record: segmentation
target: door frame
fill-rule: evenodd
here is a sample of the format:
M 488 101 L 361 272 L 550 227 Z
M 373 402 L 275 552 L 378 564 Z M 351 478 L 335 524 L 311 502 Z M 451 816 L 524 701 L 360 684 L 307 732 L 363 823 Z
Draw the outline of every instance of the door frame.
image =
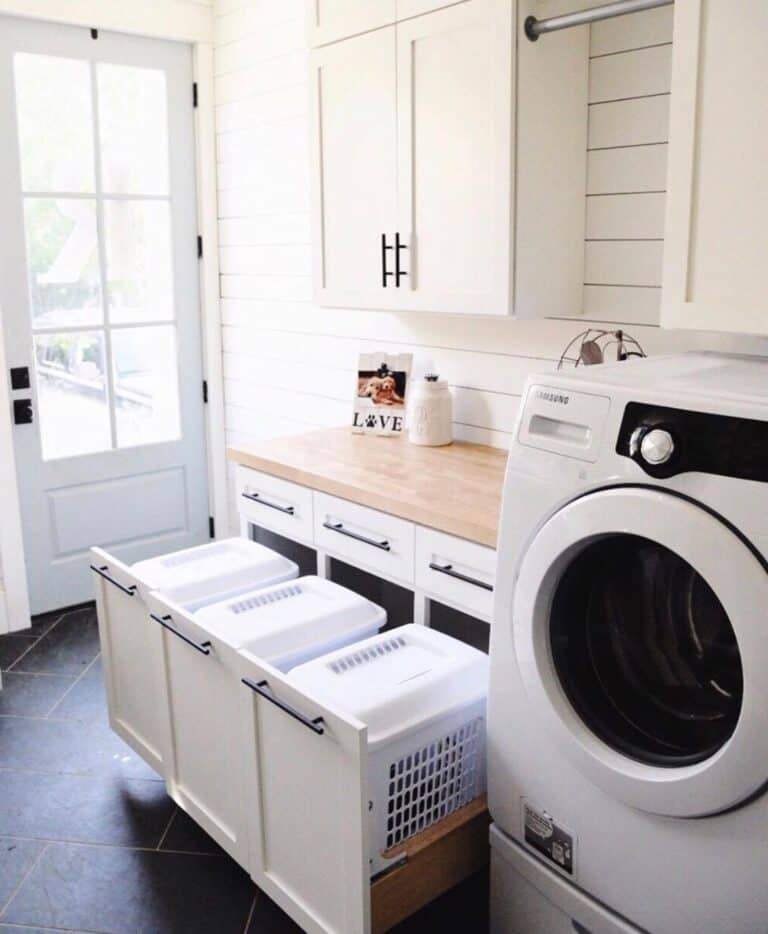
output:
M 209 490 L 209 509 L 217 530 L 226 528 L 228 520 L 220 300 L 219 291 L 218 230 L 214 82 L 213 9 L 205 0 L 133 0 L 128 5 L 120 0 L 74 0 L 65 6 L 58 0 L 0 0 L 0 15 L 4 15 L 188 43 L 193 51 L 193 80 L 197 86 L 197 107 L 194 114 L 197 211 L 198 228 L 204 247 L 199 266 L 201 332 L 203 353 L 202 370 L 208 389 L 208 402 L 205 408 L 206 455 Z M 3 585 L 0 589 L 0 634 L 28 628 L 30 616 L 21 520 L 3 334 L 0 328 L 0 516 L 0 563 Z

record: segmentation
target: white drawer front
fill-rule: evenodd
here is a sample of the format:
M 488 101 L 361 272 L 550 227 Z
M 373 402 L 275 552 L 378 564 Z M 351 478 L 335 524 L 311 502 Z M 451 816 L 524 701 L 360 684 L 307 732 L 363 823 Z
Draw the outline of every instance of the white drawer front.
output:
M 414 525 L 410 522 L 339 498 L 316 492 L 314 504 L 315 528 L 315 543 L 319 547 L 354 565 L 369 568 L 372 572 L 407 582 L 412 582 L 414 577 Z
M 416 562 L 415 577 L 417 586 L 450 605 L 490 620 L 493 608 L 493 591 L 496 569 L 496 550 L 424 527 L 416 527 Z
M 313 507 L 312 490 L 299 485 L 240 465 L 237 469 L 237 489 L 238 509 L 241 516 L 251 522 L 291 539 L 311 544 L 313 540 L 313 525 L 312 521 Z

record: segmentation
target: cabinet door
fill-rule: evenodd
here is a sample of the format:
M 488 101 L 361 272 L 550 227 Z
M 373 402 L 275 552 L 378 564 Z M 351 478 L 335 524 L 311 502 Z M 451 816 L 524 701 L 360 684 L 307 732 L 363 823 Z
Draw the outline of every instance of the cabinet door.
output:
M 409 308 L 415 310 L 505 315 L 510 311 L 512 160 L 512 3 L 495 0 L 475 0 L 397 24 L 399 146 L 398 151 L 398 228 L 407 247 L 402 264 L 409 273 L 409 291 L 403 292 Z
M 467 3 L 474 0 L 397 0 L 397 17 L 399 21 L 412 17 L 430 12 L 462 2 Z
M 397 15 L 396 0 L 306 0 L 306 14 L 309 47 L 315 47 L 394 23 Z
M 249 817 L 251 875 L 256 883 L 309 934 L 367 934 L 370 929 L 370 888 L 368 850 L 367 776 L 366 771 L 367 728 L 361 723 L 322 704 L 291 685 L 287 677 L 245 651 L 240 656 L 242 687 L 248 708 L 245 723 L 247 809 Z
M 171 727 L 171 747 L 167 756 L 166 782 L 169 795 L 221 846 L 242 866 L 248 867 L 248 839 L 243 805 L 242 720 L 241 699 L 235 664 L 236 653 L 209 635 L 181 608 L 165 601 L 155 593 L 147 597 L 152 623 L 160 634 L 168 713 Z
M 766 41 L 768 34 L 768 5 L 762 0 L 744 0 L 735 6 L 715 0 L 679 0 L 675 5 L 674 46 L 670 122 L 670 148 L 662 303 L 662 325 L 768 334 L 768 288 L 766 284 L 766 218 L 768 214 L 768 110 L 765 99 L 768 77 Z
M 383 279 L 382 233 L 387 235 L 388 245 L 392 245 L 396 210 L 396 94 L 395 27 L 389 27 L 317 50 L 311 56 L 311 72 L 313 127 L 313 269 L 316 299 L 320 304 L 370 308 L 385 307 L 387 294 L 395 292 L 390 279 Z M 392 249 L 385 260 L 392 270 Z
M 130 568 L 103 550 L 95 548 L 90 551 L 94 579 L 100 642 L 103 656 L 110 726 L 123 739 L 158 773 L 165 776 L 166 769 L 165 754 L 168 747 L 168 720 L 165 712 L 160 663 L 160 637 L 149 618 L 149 611 Z

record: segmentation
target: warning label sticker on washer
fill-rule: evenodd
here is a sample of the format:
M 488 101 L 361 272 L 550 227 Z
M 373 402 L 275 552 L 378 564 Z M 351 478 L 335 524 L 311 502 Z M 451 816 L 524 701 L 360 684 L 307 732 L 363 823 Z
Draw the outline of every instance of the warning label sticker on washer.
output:
M 525 841 L 553 862 L 561 869 L 572 875 L 574 870 L 574 836 L 572 832 L 560 825 L 544 810 L 533 807 L 529 802 L 522 799 L 524 835 Z

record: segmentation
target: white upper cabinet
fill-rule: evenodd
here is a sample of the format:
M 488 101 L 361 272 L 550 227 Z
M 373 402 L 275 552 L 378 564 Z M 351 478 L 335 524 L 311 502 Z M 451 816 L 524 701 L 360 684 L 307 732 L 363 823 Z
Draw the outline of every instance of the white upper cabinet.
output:
M 512 106 L 511 102 L 512 34 L 512 4 L 475 0 L 400 23 L 397 28 L 398 98 L 398 233 L 408 249 L 401 251 L 400 265 L 409 275 L 400 278 L 399 300 L 410 310 L 507 315 L 510 303 L 510 256 L 512 248 Z
M 765 94 L 768 87 L 768 4 L 763 0 L 741 0 L 737 5 L 716 0 L 676 0 L 670 126 L 670 146 L 661 323 L 666 327 L 708 329 L 768 334 L 768 289 L 766 277 L 768 198 L 768 111 Z
M 308 40 L 310 47 L 319 46 L 394 23 L 397 18 L 397 0 L 306 0 L 306 9 Z
M 393 195 L 397 185 L 396 90 L 396 28 L 388 27 L 318 49 L 311 56 L 313 159 L 313 274 L 317 302 L 326 305 L 382 307 L 385 288 L 393 277 L 383 277 L 382 236 L 391 248 L 396 227 L 396 207 Z M 389 248 L 386 262 L 392 267 L 394 262 Z
M 314 275 L 315 299 L 320 305 L 389 310 L 527 316 L 577 314 L 581 312 L 584 262 L 588 56 L 588 28 L 581 27 L 534 44 L 517 37 L 527 14 L 551 15 L 569 8 L 567 0 L 467 0 L 450 4 L 436 0 L 397 0 L 397 23 L 318 48 L 312 54 Z

